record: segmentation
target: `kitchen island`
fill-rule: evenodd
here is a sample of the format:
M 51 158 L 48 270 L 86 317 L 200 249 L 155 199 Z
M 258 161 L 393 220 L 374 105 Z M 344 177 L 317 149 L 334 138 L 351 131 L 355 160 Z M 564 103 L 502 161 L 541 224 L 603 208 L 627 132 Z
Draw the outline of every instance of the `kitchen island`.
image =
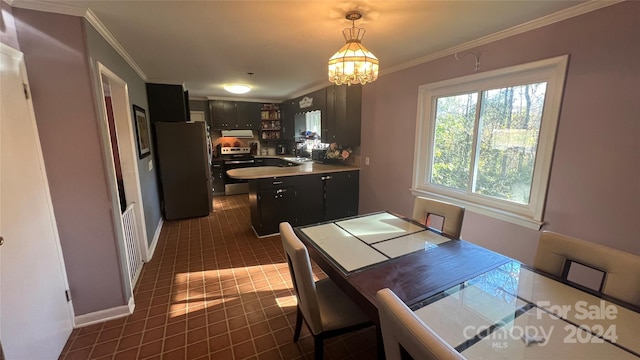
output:
M 261 166 L 238 169 L 226 171 L 229 177 L 246 180 L 249 182 L 249 197 L 252 226 L 259 237 L 266 236 L 277 233 L 279 223 L 285 221 L 297 226 L 357 215 L 358 211 L 359 185 L 359 167 L 351 165 L 335 164 L 325 164 L 308 160 L 282 157 L 289 166 Z

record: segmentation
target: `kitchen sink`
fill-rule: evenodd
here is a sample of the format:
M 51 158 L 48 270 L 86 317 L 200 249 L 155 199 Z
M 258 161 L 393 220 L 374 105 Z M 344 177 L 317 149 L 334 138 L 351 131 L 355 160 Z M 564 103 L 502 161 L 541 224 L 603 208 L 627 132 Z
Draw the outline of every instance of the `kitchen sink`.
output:
M 285 157 L 287 158 L 283 158 L 287 161 L 295 162 L 299 163 L 312 162 L 313 160 L 309 158 L 301 157 Z

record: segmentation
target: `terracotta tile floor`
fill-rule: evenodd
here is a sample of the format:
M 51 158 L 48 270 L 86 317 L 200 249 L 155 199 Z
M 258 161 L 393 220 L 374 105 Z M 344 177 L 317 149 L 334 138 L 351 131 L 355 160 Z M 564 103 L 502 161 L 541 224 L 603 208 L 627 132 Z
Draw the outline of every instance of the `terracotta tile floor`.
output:
M 165 222 L 152 260 L 144 266 L 134 292 L 135 310 L 131 316 L 74 330 L 59 359 L 313 359 L 313 340 L 305 326 L 298 344 L 292 341 L 295 318 L 295 299 L 279 236 L 258 239 L 251 229 L 247 194 L 214 198 L 214 211 L 207 217 L 177 221 Z M 325 341 L 325 359 L 376 359 L 375 329 L 369 328 Z M 314 271 L 319 278 L 326 276 L 314 263 Z

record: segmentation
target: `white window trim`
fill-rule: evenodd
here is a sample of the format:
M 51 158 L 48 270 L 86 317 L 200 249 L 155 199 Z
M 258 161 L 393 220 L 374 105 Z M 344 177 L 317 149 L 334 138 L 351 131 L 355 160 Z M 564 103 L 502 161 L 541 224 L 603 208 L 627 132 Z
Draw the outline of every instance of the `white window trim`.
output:
M 413 173 L 412 193 L 417 196 L 426 196 L 440 199 L 459 204 L 472 211 L 530 228 L 539 230 L 543 223 L 543 216 L 549 178 L 568 60 L 568 55 L 533 62 L 419 86 Z M 451 96 L 489 88 L 494 88 L 547 81 L 545 104 L 543 111 L 529 204 L 520 204 L 469 193 L 429 183 L 433 149 L 435 106 L 437 97 Z

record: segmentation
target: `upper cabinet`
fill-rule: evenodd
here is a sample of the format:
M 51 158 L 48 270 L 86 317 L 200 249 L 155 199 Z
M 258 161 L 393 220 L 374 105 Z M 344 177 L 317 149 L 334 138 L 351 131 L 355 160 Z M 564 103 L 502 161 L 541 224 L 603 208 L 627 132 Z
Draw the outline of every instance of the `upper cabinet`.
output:
M 296 135 L 294 131 L 295 104 L 295 100 L 288 100 L 280 103 L 281 123 L 282 130 L 281 133 L 281 138 L 284 140 L 294 140 Z
M 322 113 L 322 131 L 321 138 L 324 143 L 337 143 L 341 145 L 355 147 L 360 145 L 360 139 L 362 95 L 362 85 L 334 85 L 326 88 L 326 115 Z
M 261 104 L 252 102 L 241 102 L 217 100 L 209 101 L 210 112 L 213 129 L 224 130 L 246 129 L 255 130 L 260 129 L 260 110 Z
M 236 106 L 237 115 L 237 119 L 236 123 L 238 129 L 247 129 L 256 130 L 260 129 L 260 118 L 261 104 L 253 102 L 235 102 Z
M 181 85 L 158 84 L 152 83 L 146 83 L 149 112 L 149 117 L 151 122 L 184 122 L 189 121 L 189 116 L 188 96 Z

